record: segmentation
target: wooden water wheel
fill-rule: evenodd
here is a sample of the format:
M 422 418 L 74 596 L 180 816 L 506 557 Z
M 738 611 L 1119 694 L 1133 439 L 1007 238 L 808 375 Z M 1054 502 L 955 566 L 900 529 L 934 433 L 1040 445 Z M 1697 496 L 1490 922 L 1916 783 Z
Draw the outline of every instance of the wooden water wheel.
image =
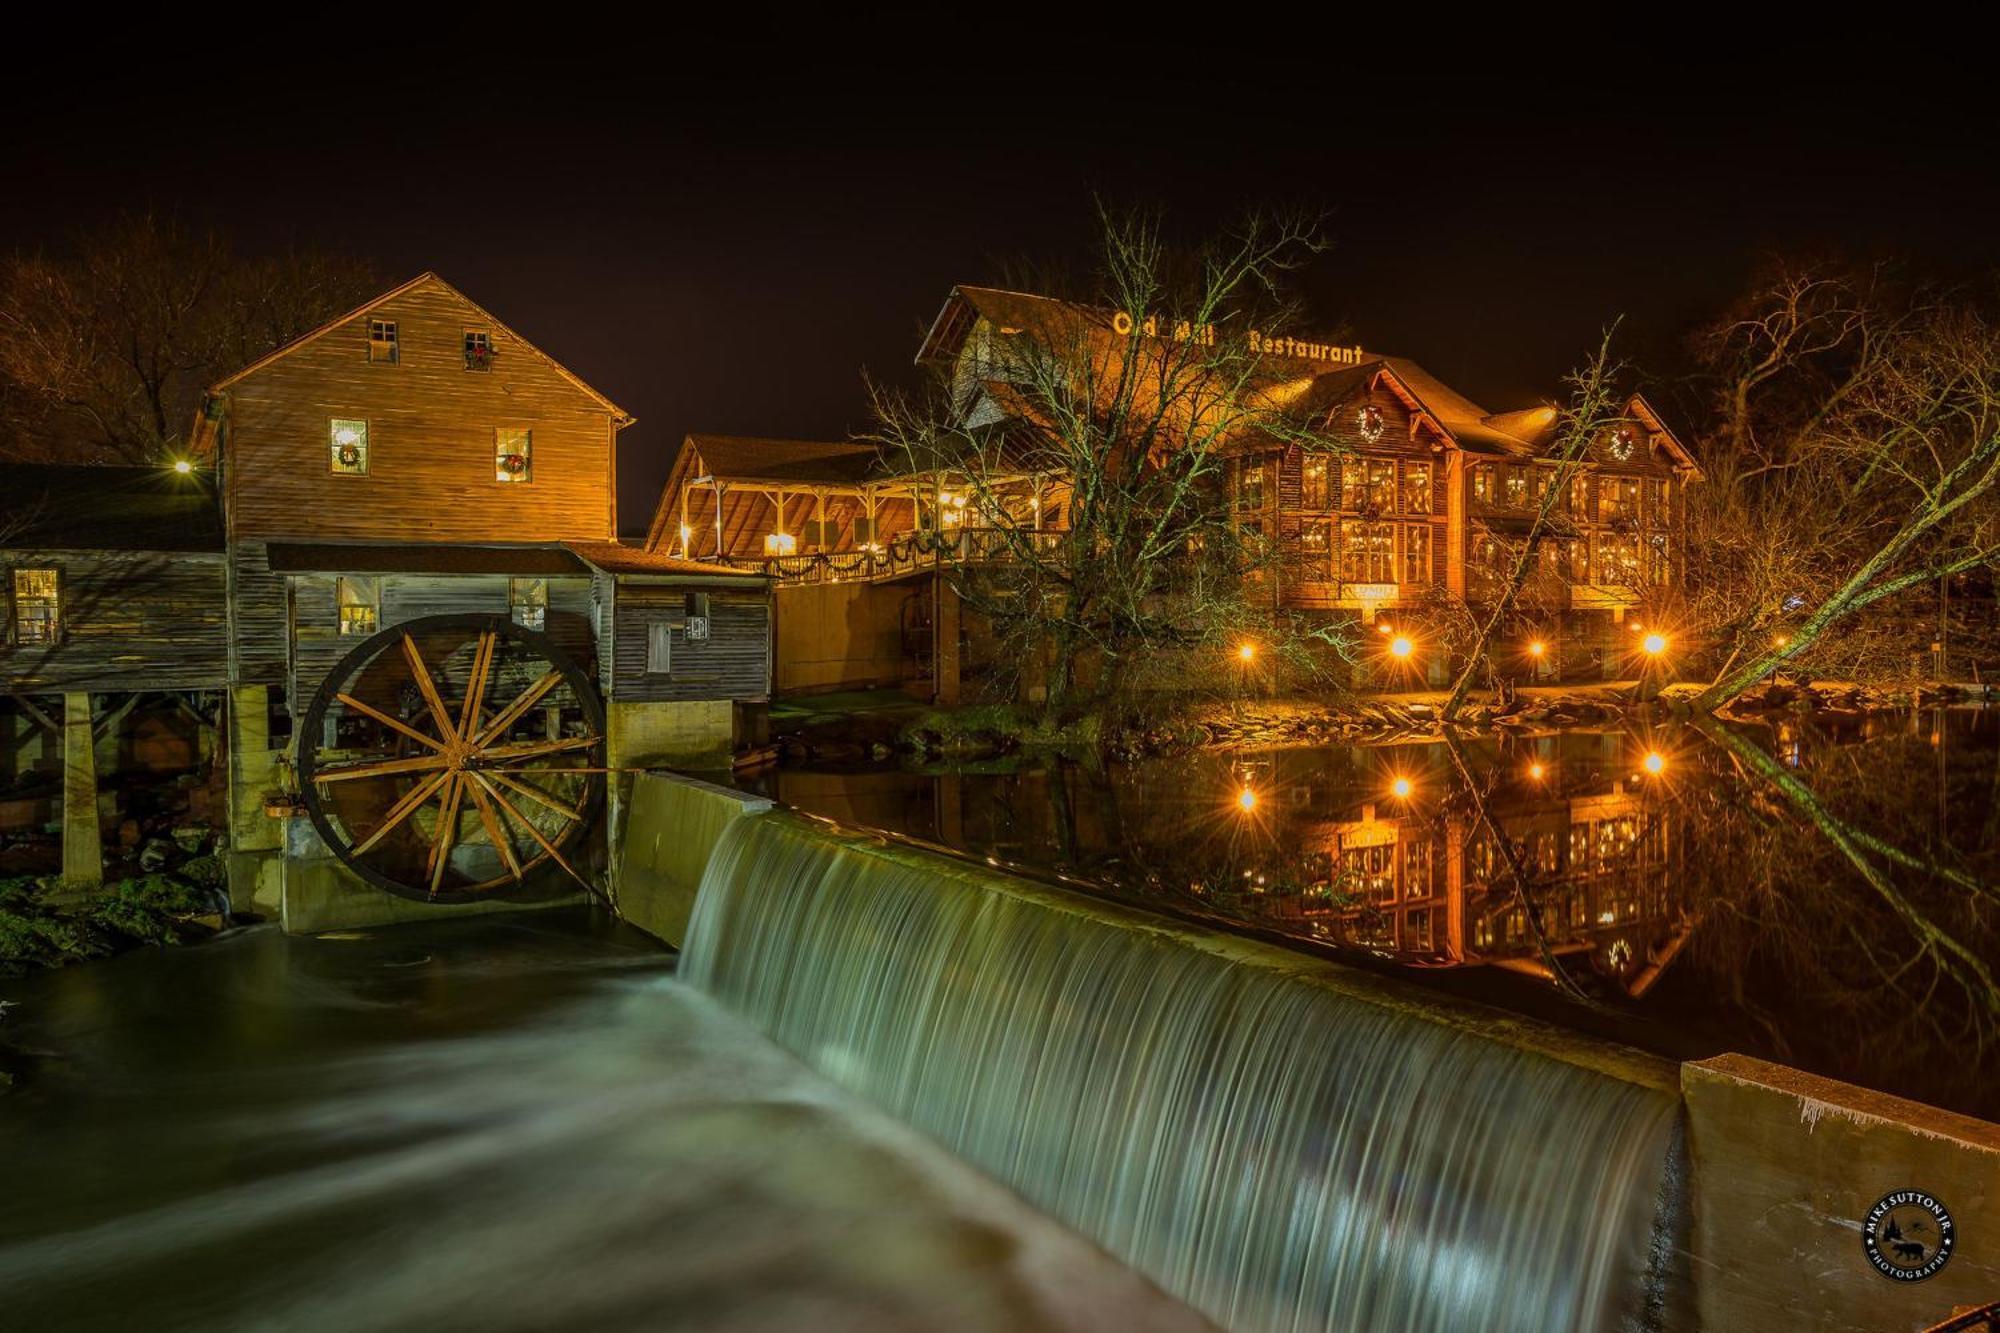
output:
M 301 724 L 297 776 L 306 813 L 329 849 L 369 883 L 399 896 L 444 904 L 512 894 L 558 873 L 584 882 L 576 859 L 603 799 L 604 713 L 591 680 L 549 637 L 496 615 L 440 615 L 400 623 L 367 639 L 341 660 L 323 682 Z

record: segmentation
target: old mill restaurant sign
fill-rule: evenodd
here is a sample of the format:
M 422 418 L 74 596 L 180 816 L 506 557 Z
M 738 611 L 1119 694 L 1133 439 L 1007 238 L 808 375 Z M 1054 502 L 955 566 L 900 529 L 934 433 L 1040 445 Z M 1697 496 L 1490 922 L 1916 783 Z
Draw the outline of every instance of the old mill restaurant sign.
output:
M 1341 365 L 1358 365 L 1364 360 L 1364 351 L 1359 345 L 1345 346 L 1309 341 L 1288 336 L 1272 337 L 1253 329 L 1246 333 L 1247 349 L 1254 354 L 1325 362 Z M 1173 321 L 1166 333 L 1161 333 L 1161 320 L 1151 315 L 1139 320 L 1129 313 L 1121 311 L 1112 316 L 1112 330 L 1121 337 L 1129 336 L 1136 330 L 1148 337 L 1168 337 L 1177 342 L 1194 341 L 1202 345 L 1215 345 L 1217 329 L 1212 325 L 1195 326 L 1185 320 Z

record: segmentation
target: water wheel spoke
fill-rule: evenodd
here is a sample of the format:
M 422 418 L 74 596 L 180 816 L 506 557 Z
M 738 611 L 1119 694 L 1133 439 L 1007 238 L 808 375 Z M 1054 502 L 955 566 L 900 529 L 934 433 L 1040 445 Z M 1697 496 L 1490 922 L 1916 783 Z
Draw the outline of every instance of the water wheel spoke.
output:
M 483 775 L 572 821 L 581 819 L 581 808 L 565 802 L 556 796 L 531 783 L 520 781 L 507 770 L 485 770 Z
M 482 748 L 501 735 L 562 680 L 562 671 L 552 670 L 538 679 L 519 696 L 500 711 L 479 734 L 473 745 Z
M 353 854 L 358 856 L 366 853 L 431 797 L 454 775 L 448 769 L 419 784 L 401 798 L 384 817 L 381 823 L 359 844 L 354 846 Z
M 590 748 L 599 744 L 602 738 L 595 736 L 565 738 L 552 741 L 518 742 L 486 749 L 481 756 L 482 760 L 511 765 L 519 761 Z
M 402 721 L 346 693 L 335 694 L 336 699 L 347 707 L 393 730 L 434 750 L 443 750 L 443 743 L 414 729 Z
M 455 843 L 464 790 L 464 776 L 462 772 L 454 771 L 447 775 L 447 783 L 441 806 L 441 812 L 426 868 L 430 896 L 435 897 L 439 891 L 452 847 Z
M 458 732 L 459 737 L 472 736 L 481 719 L 483 695 L 491 672 L 492 662 L 497 650 L 498 635 L 491 630 L 480 635 L 465 696 L 462 702 Z
M 313 778 L 314 783 L 326 783 L 425 771 L 446 767 L 451 761 L 442 752 L 405 758 L 355 763 L 314 771 Z
M 401 637 L 401 647 L 415 682 L 435 721 L 440 736 L 448 742 L 458 739 L 458 734 L 449 715 L 443 699 L 411 635 L 406 632 Z
M 523 877 L 523 870 L 508 838 L 482 783 L 477 780 L 477 774 L 467 772 L 465 785 L 476 806 L 480 819 L 490 841 L 497 850 L 513 879 L 518 883 Z
M 499 806 L 503 812 L 521 824 L 533 841 L 574 879 L 587 890 L 590 886 L 532 821 L 522 814 L 490 780 L 488 774 L 474 773 L 473 778 Z

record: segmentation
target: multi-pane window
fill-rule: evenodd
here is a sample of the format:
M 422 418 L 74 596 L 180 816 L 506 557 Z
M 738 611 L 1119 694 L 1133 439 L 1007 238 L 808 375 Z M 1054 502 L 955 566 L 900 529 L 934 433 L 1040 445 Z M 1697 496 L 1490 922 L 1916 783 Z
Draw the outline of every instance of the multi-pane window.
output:
M 1648 563 L 1650 579 L 1657 584 L 1667 583 L 1671 575 L 1669 541 L 1667 533 L 1663 531 L 1655 531 L 1648 534 Z
M 710 595 L 704 592 L 689 592 L 684 595 L 684 626 L 687 638 L 691 641 L 703 641 L 710 637 L 712 625 Z
M 1602 479 L 1599 491 L 1600 520 L 1608 522 L 1617 519 L 1639 519 L 1641 484 L 1637 478 L 1607 477 Z
M 485 371 L 490 369 L 493 358 L 493 346 L 490 333 L 484 330 L 466 330 L 463 336 L 464 362 L 466 370 Z
M 1334 525 L 1331 520 L 1313 519 L 1303 522 L 1300 535 L 1301 568 L 1300 577 L 1306 581 L 1323 582 L 1332 576 L 1332 560 Z
M 528 629 L 541 630 L 545 628 L 548 602 L 548 580 L 540 577 L 517 577 L 508 579 L 510 612 L 512 621 Z
M 1493 504 L 1496 498 L 1495 471 L 1493 465 L 1486 463 L 1475 464 L 1472 470 L 1472 491 L 1475 502 L 1482 504 Z
M 1394 528 L 1392 524 L 1350 520 L 1343 523 L 1341 529 L 1341 576 L 1344 582 L 1382 584 L 1395 582 L 1394 549 Z
M 1428 584 L 1431 578 L 1431 543 L 1432 533 L 1430 524 L 1407 524 L 1404 530 L 1403 584 L 1417 586 Z
M 1572 478 L 1570 502 L 1572 514 L 1580 520 L 1588 521 L 1591 517 L 1590 495 L 1592 478 L 1587 474 L 1578 474 Z
M 1597 581 L 1606 585 L 1629 588 L 1637 587 L 1641 584 L 1640 548 L 1637 536 L 1628 532 L 1599 532 L 1595 560 Z
M 1647 521 L 1655 525 L 1665 525 L 1669 520 L 1669 499 L 1668 482 L 1661 478 L 1654 478 L 1647 481 Z
M 1236 506 L 1239 510 L 1260 511 L 1264 508 L 1265 496 L 1265 462 L 1260 459 L 1246 459 L 1239 462 L 1237 474 Z
M 1304 457 L 1302 465 L 1302 508 L 1311 511 L 1330 509 L 1329 460 L 1324 454 L 1309 454 Z
M 1580 538 L 1569 544 L 1570 571 L 1573 582 L 1579 585 L 1589 585 L 1592 581 L 1592 567 L 1589 542 L 1585 539 Z
M 380 584 L 378 579 L 370 577 L 341 577 L 336 579 L 336 599 L 338 611 L 338 633 L 343 636 L 364 636 L 376 632 L 379 622 Z
M 369 469 L 369 425 L 365 419 L 331 419 L 329 429 L 330 469 L 334 474 L 353 475 L 365 475 Z
M 1520 465 L 1511 465 L 1504 469 L 1504 495 L 1506 506 L 1513 508 L 1527 508 L 1529 499 L 1529 487 L 1528 470 Z
M 1432 497 L 1431 493 L 1432 477 L 1431 465 L 1427 462 L 1413 462 L 1405 464 L 1405 511 L 1411 514 L 1430 514 L 1432 510 Z
M 496 481 L 504 483 L 526 483 L 531 479 L 532 461 L 532 431 L 527 429 L 499 428 L 495 432 L 495 455 Z
M 399 360 L 398 326 L 394 320 L 371 319 L 369 323 L 369 358 L 370 362 L 395 363 Z
M 1366 466 L 1367 480 L 1367 505 L 1376 513 L 1389 514 L 1395 512 L 1396 494 L 1396 476 L 1395 463 L 1390 460 L 1369 460 Z
M 57 570 L 50 568 L 18 569 L 13 572 L 12 585 L 14 640 L 18 645 L 53 644 L 58 640 L 60 632 L 59 578 Z

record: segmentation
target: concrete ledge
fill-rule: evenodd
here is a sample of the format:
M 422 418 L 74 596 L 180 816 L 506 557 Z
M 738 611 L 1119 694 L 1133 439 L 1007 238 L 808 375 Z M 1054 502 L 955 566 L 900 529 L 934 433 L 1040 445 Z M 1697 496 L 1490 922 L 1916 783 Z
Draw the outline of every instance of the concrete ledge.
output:
M 1736 1054 L 1682 1066 L 1692 1172 L 1694 1279 L 1704 1329 L 1807 1329 L 1872 1333 L 1925 1329 L 1960 1308 L 2000 1296 L 2000 1126 Z M 1876 1201 L 1899 1189 L 1936 1195 L 1953 1216 L 1957 1235 L 1953 1256 L 1942 1270 L 1923 1282 L 1900 1281 L 1877 1272 L 1864 1253 L 1861 1224 Z
M 280 922 L 287 934 L 303 934 L 580 905 L 589 899 L 571 883 L 555 882 L 527 896 L 451 904 L 428 903 L 396 896 L 364 881 L 325 849 L 304 818 L 287 819 L 286 849 L 274 862 L 278 867 Z
M 627 921 L 677 949 L 683 944 L 698 890 L 711 855 L 725 828 L 738 817 L 761 814 L 772 809 L 771 799 L 722 787 L 676 773 L 641 773 L 634 778 L 622 841 L 615 850 L 614 901 L 617 912 Z

